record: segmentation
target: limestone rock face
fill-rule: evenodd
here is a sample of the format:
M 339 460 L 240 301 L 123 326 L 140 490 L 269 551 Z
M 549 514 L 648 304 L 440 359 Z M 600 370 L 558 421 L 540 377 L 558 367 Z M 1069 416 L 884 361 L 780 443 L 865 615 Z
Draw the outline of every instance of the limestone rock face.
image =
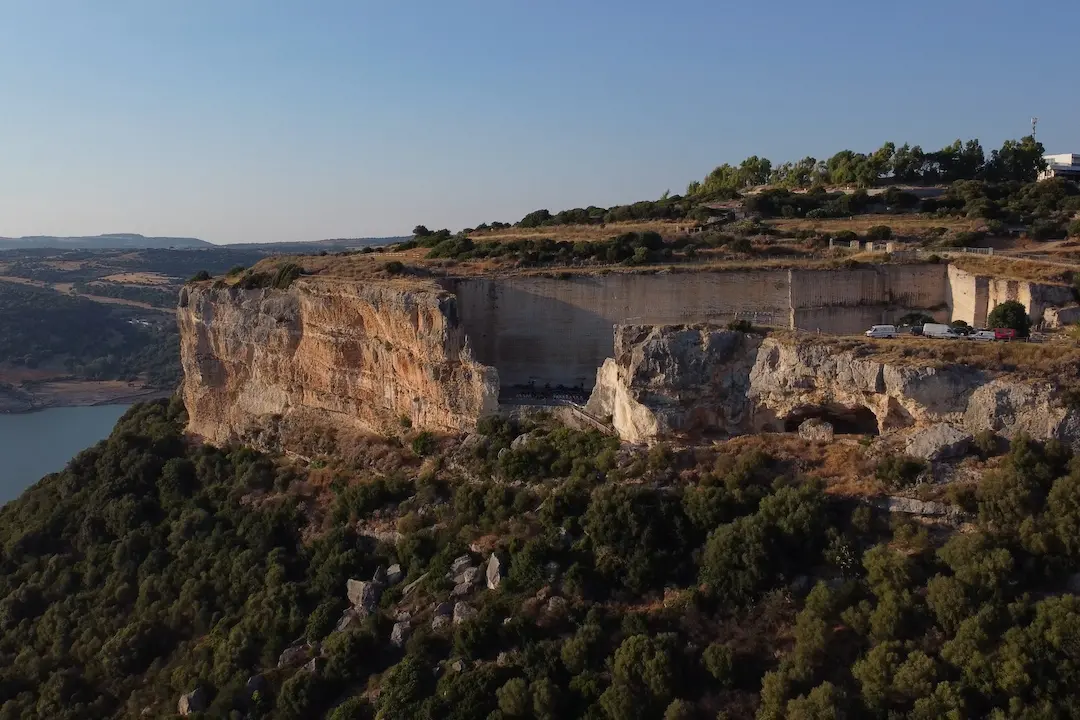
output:
M 491 590 L 496 590 L 500 586 L 503 573 L 503 567 L 502 563 L 497 555 L 492 553 L 486 565 L 485 576 L 487 587 Z
M 939 423 L 918 431 L 908 439 L 906 450 L 907 454 L 929 460 L 939 460 L 962 456 L 967 450 L 973 437 L 958 426 L 946 423 Z
M 216 444 L 239 440 L 268 450 L 297 445 L 294 438 L 323 429 L 329 431 L 384 432 L 399 426 L 403 416 L 417 429 L 456 431 L 471 429 L 478 418 L 498 411 L 498 372 L 473 360 L 457 314 L 456 298 L 432 283 L 400 281 L 355 282 L 302 277 L 285 290 L 193 285 L 182 289 L 178 310 L 184 378 L 183 393 L 189 417 L 189 430 Z
M 999 375 L 963 365 L 925 366 L 884 362 L 810 337 L 764 337 L 701 325 L 641 326 L 616 326 L 615 355 L 602 365 L 586 409 L 595 416 L 609 419 L 623 441 L 645 442 L 664 437 L 727 436 L 763 431 L 794 431 L 810 418 L 831 423 L 836 433 L 882 433 L 917 430 L 948 422 L 970 435 L 987 428 L 1009 438 L 1024 431 L 1037 439 L 1055 438 L 1080 448 L 1080 413 L 1064 405 L 1051 382 Z

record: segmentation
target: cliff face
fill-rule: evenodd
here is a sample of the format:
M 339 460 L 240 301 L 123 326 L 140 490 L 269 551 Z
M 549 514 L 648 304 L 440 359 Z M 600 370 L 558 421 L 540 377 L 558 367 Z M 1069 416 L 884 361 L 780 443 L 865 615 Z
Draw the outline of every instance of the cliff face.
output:
M 247 290 L 193 286 L 183 289 L 178 310 L 184 378 L 183 393 L 189 416 L 189 430 L 217 444 L 239 439 L 263 447 L 280 444 L 286 434 L 339 431 L 384 432 L 400 428 L 401 418 L 408 418 L 414 428 L 453 432 L 472 427 L 478 418 L 497 411 L 498 381 L 496 370 L 473 362 L 458 320 L 455 298 L 434 286 L 299 279 L 287 290 Z
M 987 428 L 1009 437 L 1022 431 L 1040 439 L 1054 438 L 1080 445 L 1080 415 L 1062 404 L 1052 383 L 996 377 L 961 364 L 942 368 L 893 365 L 821 344 L 757 336 L 700 326 L 621 326 L 616 329 L 616 355 L 602 365 L 587 410 L 600 417 L 609 417 L 622 438 L 637 443 L 668 435 L 685 436 L 733 435 L 764 430 L 793 431 L 806 418 L 823 418 L 833 423 L 838 432 L 882 433 L 943 423 L 958 425 L 971 434 Z

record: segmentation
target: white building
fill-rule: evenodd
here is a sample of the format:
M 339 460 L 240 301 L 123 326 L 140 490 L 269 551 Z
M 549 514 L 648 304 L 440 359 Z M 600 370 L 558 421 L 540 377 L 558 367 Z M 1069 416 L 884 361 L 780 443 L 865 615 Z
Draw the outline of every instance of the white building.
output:
M 1064 154 L 1056 154 L 1044 155 L 1043 158 L 1047 163 L 1047 168 L 1039 175 L 1039 179 L 1048 179 L 1058 177 L 1062 177 L 1080 180 L 1080 154 L 1075 154 L 1068 153 Z

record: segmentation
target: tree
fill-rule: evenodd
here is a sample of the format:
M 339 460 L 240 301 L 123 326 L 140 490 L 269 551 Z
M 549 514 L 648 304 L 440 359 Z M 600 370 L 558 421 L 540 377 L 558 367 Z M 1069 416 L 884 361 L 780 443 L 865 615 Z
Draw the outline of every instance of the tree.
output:
M 500 711 L 508 718 L 523 717 L 527 715 L 529 709 L 530 699 L 528 684 L 524 678 L 517 677 L 509 680 L 497 691 L 497 698 Z
M 428 237 L 433 234 L 426 226 L 422 225 L 417 225 L 412 231 L 414 236 L 418 238 Z
M 1023 137 L 1020 141 L 1006 140 L 1000 150 L 993 151 L 990 160 L 986 166 L 987 179 L 999 182 L 1016 182 L 1027 183 L 1034 182 L 1047 165 L 1043 157 L 1045 150 L 1042 144 L 1031 135 Z
M 1031 322 L 1023 304 L 1014 300 L 1010 300 L 996 306 L 987 317 L 987 326 L 991 328 L 1010 328 L 1016 331 L 1018 337 L 1027 337 L 1030 332 Z

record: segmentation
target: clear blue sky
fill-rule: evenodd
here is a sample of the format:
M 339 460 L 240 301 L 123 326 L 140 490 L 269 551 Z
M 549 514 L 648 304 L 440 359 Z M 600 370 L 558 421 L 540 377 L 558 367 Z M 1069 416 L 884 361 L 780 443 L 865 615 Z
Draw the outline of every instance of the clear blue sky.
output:
M 585 0 L 0 0 L 0 236 L 118 232 L 196 236 L 216 242 L 272 241 L 404 234 L 418 223 L 455 229 L 493 220 L 514 221 L 533 209 L 616 204 L 677 192 L 716 165 L 759 153 L 777 162 L 846 148 L 868 151 L 889 140 L 938 148 L 956 138 L 978 137 L 987 149 L 1027 133 L 1031 114 L 1040 116 L 1039 136 L 1050 152 L 1080 152 L 1080 82 L 1076 72 L 1080 3 L 1075 0 L 915 0 L 899 3 L 844 0 L 748 2 Z

